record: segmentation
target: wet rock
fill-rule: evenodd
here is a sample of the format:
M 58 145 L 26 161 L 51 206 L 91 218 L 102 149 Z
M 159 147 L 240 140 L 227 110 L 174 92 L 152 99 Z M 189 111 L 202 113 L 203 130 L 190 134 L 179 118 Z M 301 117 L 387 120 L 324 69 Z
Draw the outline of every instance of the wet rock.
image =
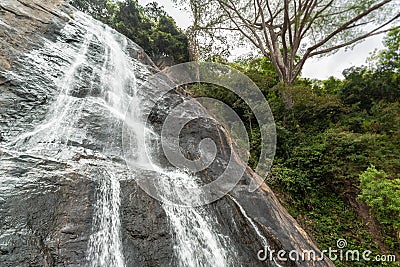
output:
M 69 224 L 67 225 L 61 229 L 61 233 L 66 234 L 72 235 L 76 235 L 76 226 Z
M 314 250 L 317 256 L 319 251 L 312 241 L 297 223 L 281 205 L 269 187 L 264 183 L 256 192 L 249 192 L 248 185 L 260 177 L 247 167 L 245 172 L 238 184 L 229 194 L 237 201 L 267 240 L 270 248 L 276 251 L 283 250 L 289 252 L 293 250 L 298 251 L 299 255 L 304 251 Z M 216 158 L 207 169 L 196 174 L 204 183 L 208 183 L 219 177 L 224 171 L 229 161 L 232 148 L 230 144 L 230 138 L 225 130 L 213 119 L 207 116 L 200 105 L 189 110 L 185 111 L 185 115 L 192 118 L 200 118 L 188 122 L 179 133 L 180 149 L 186 158 L 193 160 L 199 157 L 199 144 L 202 139 L 209 138 L 215 142 L 217 149 Z M 240 262 L 251 263 L 250 266 L 275 266 L 269 261 L 260 261 L 257 257 L 257 252 L 264 247 L 263 242 L 235 202 L 228 195 L 207 206 L 218 217 L 217 232 L 231 237 L 235 246 Z M 154 130 L 160 133 L 166 118 L 176 106 L 186 101 L 189 96 L 175 92 L 170 92 L 159 99 L 149 117 L 150 123 L 154 126 Z M 291 262 L 290 260 L 278 263 L 284 266 L 333 266 L 328 258 L 323 261 L 310 262 L 306 261 Z M 154 153 L 158 155 L 160 165 L 169 166 L 169 161 L 163 156 L 162 147 Z
M 87 33 L 75 16 L 69 16 L 77 11 L 60 0 L 0 0 L 0 108 L 0 266 L 85 266 L 91 237 L 96 234 L 95 223 L 97 200 L 101 192 L 101 181 L 112 175 L 106 170 L 112 170 L 120 179 L 120 213 L 122 249 L 126 266 L 176 266 L 175 235 L 171 229 L 171 224 L 161 203 L 147 195 L 138 185 L 132 176 L 145 177 L 145 173 L 130 173 L 124 161 L 122 133 L 123 115 L 116 116 L 106 102 L 116 96 L 109 94 L 103 100 L 99 98 L 107 89 L 99 85 L 106 74 L 98 75 L 98 71 L 107 63 L 104 59 L 105 47 L 95 36 L 86 41 Z M 270 189 L 265 185 L 252 194 L 245 187 L 257 176 L 248 168 L 239 184 L 231 193 L 267 239 L 272 248 L 290 250 L 317 249 L 301 228 L 279 203 Z M 264 246 L 259 236 L 237 204 L 227 196 L 207 206 L 207 210 L 215 217 L 214 229 L 219 235 L 229 237 L 236 255 L 234 261 L 237 266 L 270 266 L 271 262 L 262 262 L 257 259 L 257 252 Z M 198 174 L 204 183 L 211 181 L 224 171 L 231 149 L 229 137 L 217 122 L 210 117 L 192 122 L 183 129 L 181 143 L 183 153 L 188 158 L 195 158 L 199 156 L 197 145 L 202 139 L 208 137 L 215 141 L 218 149 L 216 160 L 209 169 Z M 188 99 L 187 95 L 173 91 L 159 102 L 148 119 L 155 131 L 159 131 L 170 109 Z M 126 50 L 137 66 L 136 77 L 141 84 L 157 69 L 138 45 L 128 41 Z M 73 110 L 79 112 L 79 116 L 71 116 L 69 121 L 38 129 L 45 122 L 59 95 L 65 96 Z M 83 42 L 89 42 L 85 62 L 74 73 L 74 83 L 70 91 L 66 91 L 62 78 L 76 59 L 71 56 L 81 49 Z M 137 93 L 150 104 L 160 95 L 156 87 Z M 71 135 L 60 137 L 50 135 L 49 140 L 44 140 L 58 126 Z M 159 147 L 155 152 L 161 165 L 168 166 L 168 162 Z M 281 262 L 283 266 L 310 265 L 306 262 Z M 199 106 L 186 113 L 194 115 L 204 109 Z M 133 89 L 126 85 L 127 98 L 134 94 Z M 331 262 L 316 262 L 314 266 L 329 266 Z M 125 37 L 115 34 L 116 38 L 122 43 Z M 43 135 L 35 136 L 40 131 Z

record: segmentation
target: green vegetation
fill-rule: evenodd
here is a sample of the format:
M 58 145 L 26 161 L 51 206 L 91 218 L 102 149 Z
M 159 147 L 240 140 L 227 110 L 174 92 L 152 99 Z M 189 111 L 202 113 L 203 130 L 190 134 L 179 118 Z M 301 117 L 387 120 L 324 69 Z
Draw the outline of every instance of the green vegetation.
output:
M 185 62 L 189 60 L 189 46 L 188 39 L 184 33 L 178 28 L 173 18 L 168 15 L 157 3 L 151 3 L 144 7 L 140 6 L 136 0 L 113 1 L 109 0 L 72 0 L 70 3 L 80 10 L 107 24 L 114 29 L 128 37 L 144 49 L 147 54 L 156 62 L 161 59 L 167 58 L 175 64 Z
M 302 226 L 316 241 L 321 249 L 335 248 L 338 238 L 346 238 L 349 249 L 370 250 L 375 254 L 392 254 L 400 251 L 400 55 L 400 29 L 392 29 L 385 39 L 386 49 L 374 53 L 367 67 L 353 67 L 343 72 L 345 78 L 341 80 L 332 77 L 323 81 L 298 78 L 286 83 L 267 51 L 263 58 L 246 58 L 230 64 L 219 55 L 213 56 L 207 55 L 208 59 L 232 66 L 250 77 L 258 86 L 268 100 L 275 118 L 278 137 L 277 149 L 272 172 L 274 178 L 268 182 L 283 204 Z M 95 0 L 72 0 L 75 6 L 109 25 L 139 44 L 154 59 L 170 57 L 177 63 L 189 60 L 188 39 L 171 18 L 156 3 L 141 8 L 135 0 L 127 0 L 118 2 Z M 260 130 L 252 111 L 237 95 L 225 89 L 209 84 L 202 84 L 189 87 L 191 94 L 219 99 L 234 109 L 244 122 L 250 138 L 250 166 L 254 167 L 257 163 L 260 143 Z M 337 262 L 336 266 L 376 266 L 375 262 Z M 287 108 L 285 93 L 291 97 L 291 109 Z M 381 266 L 396 266 L 395 263 L 380 263 Z M 297 61 L 295 56 L 292 61 Z
M 265 58 L 248 58 L 235 63 L 227 63 L 248 75 L 259 87 L 268 100 L 275 118 L 278 137 L 277 150 L 272 172 L 274 178 L 268 182 L 288 210 L 317 242 L 320 248 L 336 247 L 336 239 L 345 238 L 349 243 L 348 249 L 371 250 L 375 254 L 392 254 L 400 250 L 399 241 L 400 179 L 400 113 L 399 46 L 400 38 L 398 30 L 392 30 L 385 39 L 386 49 L 375 54 L 369 67 L 352 68 L 344 71 L 345 80 L 340 80 L 332 77 L 324 81 L 297 79 L 293 86 L 288 87 L 279 82 L 279 78 L 269 60 Z M 209 84 L 191 87 L 191 93 L 196 96 L 204 96 L 216 98 L 226 103 L 234 109 L 245 124 L 251 139 L 251 154 L 250 165 L 254 167 L 258 159 L 259 133 L 257 122 L 246 104 L 233 93 Z M 286 109 L 281 93 L 284 89 L 292 95 L 293 105 L 291 109 Z M 377 266 L 370 262 L 337 262 L 336 266 Z M 384 266 L 396 266 L 393 262 Z M 371 165 L 376 166 L 380 171 L 375 170 Z
M 378 171 L 373 165 L 360 175 L 360 187 L 363 193 L 358 197 L 372 208 L 372 212 L 382 225 L 386 227 L 390 232 L 399 233 L 400 229 L 400 178 L 393 179 L 389 179 L 387 175 L 384 171 Z
M 189 6 L 193 16 L 192 36 L 198 37 L 194 43 L 197 47 L 197 51 L 202 50 L 203 53 L 220 50 L 224 51 L 224 47 L 230 48 L 245 43 L 249 44 L 272 63 L 281 81 L 288 85 L 293 85 L 300 74 L 305 62 L 311 57 L 331 54 L 337 52 L 339 48 L 350 47 L 359 41 L 369 37 L 386 31 L 385 26 L 394 22 L 399 18 L 399 8 L 395 0 L 360 0 L 354 1 L 332 0 L 307 1 L 295 0 L 290 1 L 234 0 L 172 0 L 179 3 L 185 3 Z

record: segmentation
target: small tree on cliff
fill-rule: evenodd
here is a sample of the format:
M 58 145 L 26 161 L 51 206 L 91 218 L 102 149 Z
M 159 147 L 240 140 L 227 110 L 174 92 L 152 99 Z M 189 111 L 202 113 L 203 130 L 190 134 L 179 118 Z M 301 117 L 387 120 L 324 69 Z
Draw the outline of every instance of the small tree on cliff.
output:
M 225 36 L 229 33 L 237 33 L 234 38 L 229 38 L 228 43 L 238 39 L 249 42 L 271 61 L 278 73 L 280 81 L 288 85 L 292 84 L 298 76 L 308 58 L 335 52 L 340 48 L 351 46 L 364 39 L 387 31 L 389 25 L 394 25 L 400 17 L 398 1 L 393 0 L 282 0 L 174 0 L 178 2 L 188 3 L 193 14 L 194 20 L 192 31 L 199 34 L 209 33 L 209 37 Z M 198 38 L 192 43 L 198 43 L 202 38 Z

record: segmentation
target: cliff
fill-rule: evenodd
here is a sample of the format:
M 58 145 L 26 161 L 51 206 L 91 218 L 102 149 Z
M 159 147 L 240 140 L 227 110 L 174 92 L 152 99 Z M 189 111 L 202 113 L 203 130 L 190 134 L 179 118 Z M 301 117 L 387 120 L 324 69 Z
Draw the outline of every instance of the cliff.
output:
M 119 34 L 79 12 L 61 0 L 0 0 L 0 180 L 0 266 L 171 266 L 196 264 L 202 266 L 223 263 L 232 266 L 333 266 L 329 261 L 259 261 L 257 254 L 267 243 L 272 249 L 289 251 L 318 250 L 297 223 L 279 203 L 271 190 L 265 184 L 255 192 L 249 192 L 246 187 L 257 176 L 248 167 L 240 182 L 229 195 L 203 208 L 171 208 L 146 194 L 131 176 L 145 178 L 156 173 L 137 171 L 133 175 L 124 162 L 122 130 L 124 122 L 117 109 L 126 104 L 124 100 L 138 94 L 145 103 L 158 93 L 157 88 L 132 93 L 133 83 L 142 84 L 156 70 L 139 47 Z M 211 118 L 192 125 L 191 131 L 183 132 L 182 147 L 191 155 L 192 135 L 196 131 L 195 142 L 204 137 L 212 137 L 220 151 L 229 145 L 229 135 Z M 156 110 L 150 122 L 156 129 L 170 107 L 190 98 L 181 93 L 173 91 Z M 222 171 L 223 164 L 214 166 L 210 172 L 198 174 L 203 181 Z M 222 163 L 228 160 L 221 152 L 218 157 Z M 215 248 L 209 244 L 216 241 Z

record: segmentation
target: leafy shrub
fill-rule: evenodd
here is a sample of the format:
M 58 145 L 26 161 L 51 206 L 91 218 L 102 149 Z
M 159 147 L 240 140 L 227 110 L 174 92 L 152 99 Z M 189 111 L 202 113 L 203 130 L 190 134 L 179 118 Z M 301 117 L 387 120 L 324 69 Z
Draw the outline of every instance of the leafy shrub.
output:
M 376 167 L 372 165 L 359 176 L 360 180 L 360 187 L 363 192 L 359 195 L 359 199 L 365 202 L 372 210 L 372 214 L 377 218 L 380 223 L 395 233 L 400 230 L 400 178 L 389 179 L 386 173 L 382 170 L 380 171 L 375 168 Z

